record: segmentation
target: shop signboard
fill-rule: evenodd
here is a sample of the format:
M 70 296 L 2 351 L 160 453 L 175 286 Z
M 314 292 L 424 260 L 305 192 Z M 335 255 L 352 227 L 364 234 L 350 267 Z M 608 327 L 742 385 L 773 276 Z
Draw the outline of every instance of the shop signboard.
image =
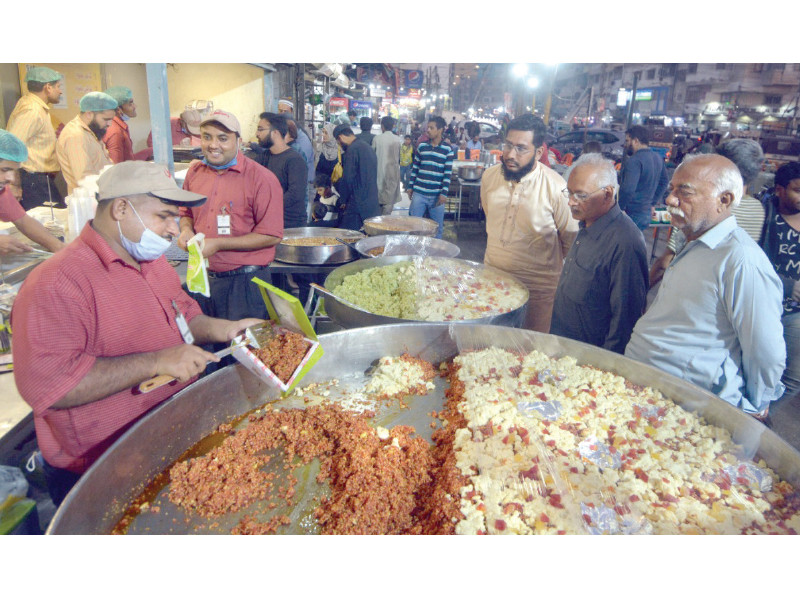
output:
M 357 100 L 353 100 L 350 107 L 354 110 L 373 110 L 373 104 L 371 101 Z
M 408 90 L 408 97 L 410 98 L 419 100 L 422 96 L 421 91 L 421 89 L 415 88 Z
M 409 70 L 405 72 L 405 87 L 419 90 L 423 87 L 423 83 L 424 79 L 422 70 Z
M 329 107 L 337 107 L 347 109 L 348 107 L 348 99 L 341 97 L 332 97 L 329 101 Z

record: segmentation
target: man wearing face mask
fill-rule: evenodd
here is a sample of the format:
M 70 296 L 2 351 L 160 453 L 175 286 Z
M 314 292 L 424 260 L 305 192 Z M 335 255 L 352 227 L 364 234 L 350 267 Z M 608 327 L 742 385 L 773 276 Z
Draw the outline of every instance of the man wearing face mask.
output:
M 70 193 L 76 188 L 85 176 L 99 173 L 104 166 L 113 164 L 106 147 L 102 140 L 109 126 L 116 116 L 117 101 L 109 95 L 101 92 L 91 92 L 80 98 L 80 113 L 66 124 L 58 139 L 56 146 L 56 154 Z
M 201 207 L 181 207 L 179 247 L 185 248 L 188 241 L 199 231 L 205 234 L 203 255 L 209 259 L 210 298 L 194 295 L 206 315 L 235 320 L 248 316 L 267 317 L 266 307 L 258 287 L 250 281 L 255 277 L 271 283 L 269 265 L 275 256 L 275 247 L 283 237 L 283 192 L 279 181 L 272 172 L 245 156 L 240 149 L 241 129 L 237 117 L 225 111 L 215 110 L 200 123 L 201 143 L 204 159 L 193 163 L 186 176 L 183 188 L 208 197 L 208 202 Z
M 245 319 L 235 322 L 207 317 L 181 287 L 180 279 L 163 256 L 171 237 L 179 234 L 177 220 L 179 207 L 198 206 L 207 200 L 204 196 L 179 189 L 163 166 L 139 161 L 127 161 L 109 169 L 98 178 L 97 213 L 72 243 L 32 271 L 21 287 L 10 317 L 15 334 L 13 351 L 15 383 L 22 397 L 33 409 L 37 441 L 45 461 L 45 475 L 53 501 L 57 504 L 92 463 L 142 415 L 193 381 L 216 357 L 194 344 L 229 341 L 260 319 Z M 136 395 L 133 390 L 138 384 L 160 374 L 175 377 L 179 382 Z
M 118 105 L 114 119 L 109 126 L 103 139 L 112 160 L 115 164 L 128 160 L 135 160 L 133 148 L 127 121 L 136 116 L 136 105 L 133 99 L 132 91 L 128 88 L 123 86 L 113 86 L 104 92 L 114 98 Z

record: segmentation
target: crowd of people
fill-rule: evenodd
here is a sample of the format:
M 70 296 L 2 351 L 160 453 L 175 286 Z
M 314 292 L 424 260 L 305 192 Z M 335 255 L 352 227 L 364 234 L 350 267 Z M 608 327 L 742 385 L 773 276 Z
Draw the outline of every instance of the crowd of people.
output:
M 369 117 L 324 124 L 316 151 L 309 135 L 291 116 L 291 106 L 259 114 L 255 143 L 245 143 L 238 117 L 220 108 L 204 114 L 190 108 L 172 121 L 172 144 L 200 146 L 203 159 L 192 162 L 180 189 L 163 166 L 141 161 L 153 152 L 133 153 L 127 121 L 137 115 L 131 90 L 121 86 L 83 96 L 78 113 L 56 137 L 48 110 L 60 97 L 61 75 L 40 66 L 27 72 L 28 89 L 0 133 L 0 219 L 13 222 L 30 239 L 57 253 L 33 271 L 20 289 L 11 318 L 14 335 L 15 380 L 22 396 L 31 406 L 51 497 L 58 504 L 88 466 L 142 414 L 196 379 L 218 358 L 213 354 L 248 326 L 267 318 L 266 307 L 252 277 L 271 282 L 270 265 L 286 228 L 320 225 L 359 230 L 367 218 L 390 213 L 406 191 L 411 216 L 428 216 L 438 222 L 437 237 L 441 238 L 456 149 L 483 149 L 479 134 L 436 115 L 401 138 L 394 118 L 382 117 L 378 135 Z M 626 134 L 627 159 L 620 173 L 598 145 L 589 145 L 563 176 L 547 165 L 546 126 L 539 117 L 525 115 L 505 120 L 501 162 L 485 170 L 479 188 L 487 235 L 484 262 L 516 277 L 530 292 L 524 328 L 564 336 L 616 352 L 691 381 L 759 419 L 767 420 L 771 402 L 800 393 L 800 262 L 795 257 L 800 235 L 800 163 L 789 163 L 776 172 L 774 193 L 761 202 L 745 192 L 765 159 L 756 142 L 732 139 L 710 153 L 687 155 L 669 179 L 662 159 L 649 148 L 646 128 L 632 126 Z M 65 203 L 52 182 L 60 170 L 71 192 L 87 174 L 98 174 L 97 214 L 67 247 L 24 211 L 26 207 Z M 199 232 L 205 236 L 201 251 L 208 260 L 210 296 L 187 293 L 163 255 L 174 236 L 183 249 Z M 667 253 L 649 269 L 643 232 L 650 224 L 651 207 L 664 200 L 675 228 Z M 177 378 L 179 384 L 136 396 L 135 385 L 160 374 Z M 0 235 L 0 253 L 25 252 L 30 246 Z M 660 289 L 648 308 L 647 291 L 657 283 Z M 21 199 L 10 192 L 19 174 Z

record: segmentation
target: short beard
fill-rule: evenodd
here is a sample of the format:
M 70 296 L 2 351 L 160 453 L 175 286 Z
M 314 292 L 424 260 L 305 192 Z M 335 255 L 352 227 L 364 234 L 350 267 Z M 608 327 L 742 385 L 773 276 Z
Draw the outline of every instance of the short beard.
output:
M 522 167 L 517 171 L 509 171 L 504 162 L 501 164 L 503 175 L 506 181 L 518 182 L 535 168 L 537 161 L 535 158 L 526 165 Z
M 273 146 L 274 143 L 271 137 L 267 137 L 264 141 L 259 141 L 259 144 L 262 148 L 269 149 Z
M 102 140 L 108 128 L 100 128 L 96 123 L 92 121 L 88 125 L 91 131 L 94 133 L 98 140 Z

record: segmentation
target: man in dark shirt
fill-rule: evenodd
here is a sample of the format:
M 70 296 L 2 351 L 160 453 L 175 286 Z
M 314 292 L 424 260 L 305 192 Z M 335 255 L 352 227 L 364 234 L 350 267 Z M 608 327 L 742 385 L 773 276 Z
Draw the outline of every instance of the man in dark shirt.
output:
M 339 226 L 346 229 L 359 230 L 366 219 L 380 214 L 377 183 L 377 157 L 375 151 L 363 141 L 356 138 L 352 129 L 346 125 L 338 125 L 333 132 L 334 137 L 345 151 L 343 155 L 343 176 L 336 185 L 340 195 L 339 203 L 342 214 Z
M 266 112 L 261 114 L 256 133 L 260 146 L 267 151 L 256 155 L 256 161 L 268 168 L 278 179 L 283 190 L 284 208 L 284 228 L 304 227 L 307 223 L 307 166 L 305 161 L 299 153 L 288 146 L 285 140 L 288 129 L 286 117 L 280 115 Z
M 651 207 L 663 199 L 669 182 L 664 161 L 661 156 L 649 147 L 649 132 L 645 127 L 636 125 L 630 128 L 626 133 L 625 149 L 630 156 L 622 171 L 619 192 L 619 207 L 628 214 L 640 230 L 644 231 L 650 226 L 651 218 Z
M 584 154 L 574 165 L 565 191 L 573 217 L 579 221 L 580 230 L 566 257 L 556 292 L 550 333 L 574 339 L 620 353 L 624 352 L 635 323 L 644 312 L 648 285 L 648 271 L 645 243 L 635 223 L 621 211 L 615 200 L 616 174 L 613 163 L 598 154 Z
M 371 131 L 374 123 L 372 119 L 368 117 L 362 117 L 359 124 L 361 131 L 356 137 L 371 146 L 375 136 Z

